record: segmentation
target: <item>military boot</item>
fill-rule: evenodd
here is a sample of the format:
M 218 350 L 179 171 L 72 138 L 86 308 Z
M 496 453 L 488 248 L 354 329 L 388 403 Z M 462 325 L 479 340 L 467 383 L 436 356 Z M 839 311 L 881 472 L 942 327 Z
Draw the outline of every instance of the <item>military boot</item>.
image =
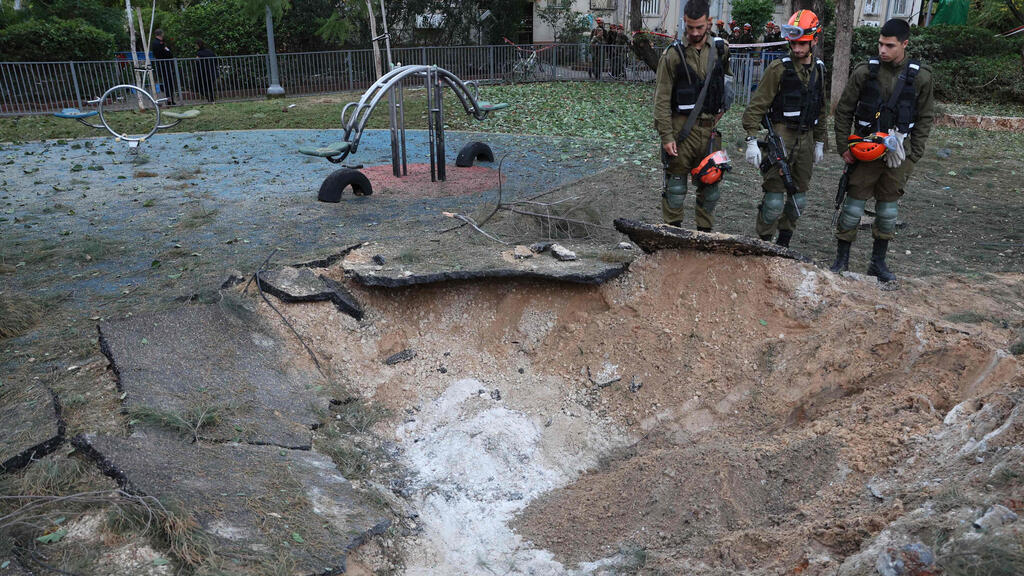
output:
M 767 242 L 771 242 L 772 240 L 772 234 L 767 234 L 765 235 L 759 235 L 760 240 Z
M 703 232 L 711 232 L 712 230 L 712 228 L 708 227 L 704 227 L 698 226 L 697 229 L 698 231 Z
M 838 240 L 836 258 L 830 269 L 834 273 L 840 273 L 848 270 L 849 264 L 849 257 L 851 242 L 842 240 Z
M 780 229 L 776 240 L 776 244 L 782 247 L 788 248 L 790 244 L 790 241 L 793 235 L 793 230 L 784 229 Z
M 889 240 L 885 240 L 876 238 L 873 245 L 871 259 L 867 272 L 868 275 L 877 277 L 880 282 L 887 283 L 896 281 L 895 275 L 888 269 L 885 261 L 888 248 Z

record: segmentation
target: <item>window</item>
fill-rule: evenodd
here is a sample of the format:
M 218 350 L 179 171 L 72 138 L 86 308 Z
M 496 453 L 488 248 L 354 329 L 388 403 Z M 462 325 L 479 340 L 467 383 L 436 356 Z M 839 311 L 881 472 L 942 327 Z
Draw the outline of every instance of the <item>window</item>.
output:
M 617 6 L 616 0 L 590 0 L 590 10 L 615 10 Z
M 864 0 L 863 15 L 878 15 L 878 0 Z
M 641 10 L 643 16 L 660 16 L 660 0 L 641 0 Z
M 890 0 L 891 15 L 892 17 L 903 18 L 908 17 L 912 6 L 912 2 L 908 0 Z

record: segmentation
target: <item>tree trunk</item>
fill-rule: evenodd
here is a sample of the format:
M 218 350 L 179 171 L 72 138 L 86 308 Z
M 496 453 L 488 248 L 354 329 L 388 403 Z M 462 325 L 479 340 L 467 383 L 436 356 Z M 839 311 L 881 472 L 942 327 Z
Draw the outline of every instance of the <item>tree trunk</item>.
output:
M 834 50 L 831 90 L 830 95 L 832 110 L 834 110 L 846 86 L 850 72 L 850 56 L 852 47 L 855 0 L 837 0 L 836 7 L 836 34 Z
M 1013 0 L 1004 0 L 1005 3 L 1010 11 L 1018 22 L 1020 24 L 1024 24 L 1024 17 L 1015 5 Z
M 630 7 L 630 12 L 629 16 L 630 30 L 634 33 L 631 37 L 630 42 L 631 49 L 635 56 L 647 65 L 652 70 L 656 72 L 660 55 L 645 34 L 636 35 L 636 33 L 643 30 L 643 20 L 641 10 L 641 2 L 638 0 L 632 0 Z

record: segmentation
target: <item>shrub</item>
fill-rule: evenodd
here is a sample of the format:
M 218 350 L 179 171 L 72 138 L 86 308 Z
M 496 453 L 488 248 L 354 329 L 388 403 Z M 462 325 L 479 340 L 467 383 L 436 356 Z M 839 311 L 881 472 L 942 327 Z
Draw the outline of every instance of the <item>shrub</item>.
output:
M 46 19 L 32 19 L 11 25 L 0 33 L 0 50 L 5 60 L 16 61 L 108 60 L 113 58 L 116 47 L 114 35 L 93 26 L 81 19 L 60 20 L 53 18 Z
M 997 103 L 1024 101 L 1024 69 L 1022 69 L 1019 56 L 980 57 L 976 56 L 957 60 L 935 62 L 930 65 L 935 78 L 934 87 L 936 100 L 947 102 L 974 103 L 983 102 Z
M 753 33 L 757 34 L 764 30 L 764 25 L 772 18 L 775 4 L 773 0 L 735 0 L 732 5 L 732 10 L 731 14 L 732 18 L 736 19 L 740 26 L 750 23 Z

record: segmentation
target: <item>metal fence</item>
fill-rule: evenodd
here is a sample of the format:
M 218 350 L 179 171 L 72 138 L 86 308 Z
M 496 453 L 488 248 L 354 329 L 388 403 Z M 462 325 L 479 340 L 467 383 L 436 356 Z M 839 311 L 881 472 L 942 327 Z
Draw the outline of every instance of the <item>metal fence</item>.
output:
M 566 81 L 653 82 L 655 73 L 623 46 L 591 46 L 587 44 L 548 44 L 397 48 L 392 51 L 397 64 L 433 64 L 446 69 L 463 79 L 484 83 Z M 65 108 L 89 109 L 88 101 L 97 98 L 111 86 L 134 83 L 133 62 L 122 59 L 112 61 L 74 62 L 0 62 L 0 115 L 50 114 Z M 215 59 L 181 58 L 156 63 L 155 72 L 160 96 L 169 96 L 170 89 L 177 104 L 189 104 L 215 100 L 264 99 L 269 85 L 269 64 L 267 55 L 221 56 Z M 344 50 L 340 51 L 278 54 L 280 82 L 290 96 L 362 90 L 371 85 L 376 77 L 372 50 Z M 756 86 L 766 65 L 781 54 L 733 51 L 731 58 L 739 102 L 745 103 Z

